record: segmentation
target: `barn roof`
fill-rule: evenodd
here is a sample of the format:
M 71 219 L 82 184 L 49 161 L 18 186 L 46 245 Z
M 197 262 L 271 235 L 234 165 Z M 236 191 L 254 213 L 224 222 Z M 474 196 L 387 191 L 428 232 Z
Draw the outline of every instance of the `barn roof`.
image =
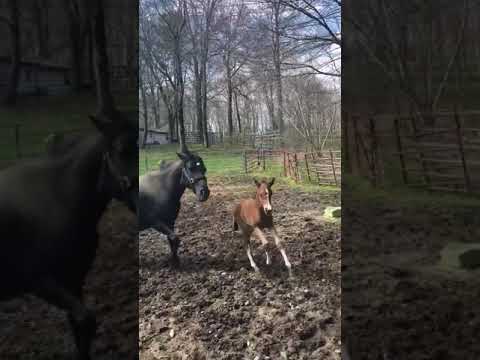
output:
M 147 132 L 152 133 L 160 134 L 164 134 L 168 135 L 168 132 L 166 131 L 161 130 L 163 129 L 157 129 L 153 128 L 155 129 L 148 129 Z M 139 130 L 140 131 L 144 131 L 144 129 L 140 127 Z
M 31 59 L 20 60 L 20 65 L 27 66 L 32 66 L 37 67 L 43 69 L 55 71 L 69 71 L 70 67 L 47 62 L 39 60 Z M 10 63 L 11 61 L 10 57 L 8 56 L 0 56 L 0 63 Z

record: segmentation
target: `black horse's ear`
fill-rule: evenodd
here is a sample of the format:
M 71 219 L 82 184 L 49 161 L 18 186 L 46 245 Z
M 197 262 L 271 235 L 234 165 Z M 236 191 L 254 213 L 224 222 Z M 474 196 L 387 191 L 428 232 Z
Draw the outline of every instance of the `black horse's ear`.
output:
M 258 188 L 260 185 L 260 184 L 257 180 L 256 178 L 253 178 L 255 184 Z
M 182 161 L 186 161 L 187 159 L 187 158 L 186 154 L 182 153 L 177 153 L 177 155 Z
M 102 117 L 98 117 L 94 115 L 89 115 L 90 120 L 91 120 L 97 129 L 104 135 L 110 138 L 114 136 L 115 134 L 115 127 L 113 122 L 109 121 Z
M 273 186 L 273 185 L 275 181 L 275 177 L 272 177 L 272 178 L 268 184 L 269 189 L 271 186 Z

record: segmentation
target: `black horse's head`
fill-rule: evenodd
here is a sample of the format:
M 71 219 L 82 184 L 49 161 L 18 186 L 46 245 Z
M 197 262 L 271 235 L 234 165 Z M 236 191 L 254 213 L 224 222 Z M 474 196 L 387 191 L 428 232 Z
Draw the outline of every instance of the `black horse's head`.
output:
M 209 196 L 210 192 L 207 184 L 207 180 L 205 175 L 206 171 L 202 158 L 198 155 L 194 154 L 187 150 L 183 150 L 183 151 L 177 154 L 183 163 L 182 172 L 182 183 L 193 191 L 197 197 L 198 200 L 202 202 L 207 200 Z
M 131 211 L 136 212 L 138 199 L 138 131 L 133 124 L 132 124 L 120 114 L 116 114 L 116 118 L 112 120 L 104 116 L 91 116 L 91 118 L 97 128 L 103 135 L 106 140 L 106 146 L 103 153 L 99 185 L 113 197 L 127 205 Z

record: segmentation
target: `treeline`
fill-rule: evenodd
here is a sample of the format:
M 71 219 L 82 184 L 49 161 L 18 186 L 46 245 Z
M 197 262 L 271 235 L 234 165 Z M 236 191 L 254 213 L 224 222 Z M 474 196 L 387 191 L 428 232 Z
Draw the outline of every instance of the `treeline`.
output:
M 198 132 L 204 145 L 209 146 L 207 132 L 218 132 L 230 139 L 242 133 L 256 133 L 268 130 L 278 130 L 285 136 L 296 136 L 312 147 L 320 148 L 326 137 L 339 133 L 340 125 L 340 23 L 341 3 L 333 0 L 296 1 L 266 0 L 262 1 L 232 0 L 141 0 L 140 5 L 140 127 L 147 129 L 153 127 L 168 130 L 170 141 L 184 141 L 186 131 Z

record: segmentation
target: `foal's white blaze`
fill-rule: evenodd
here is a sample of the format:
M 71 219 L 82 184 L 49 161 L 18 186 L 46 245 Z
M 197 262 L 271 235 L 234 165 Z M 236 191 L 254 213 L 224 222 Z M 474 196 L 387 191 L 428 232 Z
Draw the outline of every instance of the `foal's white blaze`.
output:
M 272 207 L 270 202 L 269 193 L 268 189 L 265 190 L 266 198 L 266 203 L 264 205 L 264 210 L 265 212 L 269 212 L 272 211 Z

